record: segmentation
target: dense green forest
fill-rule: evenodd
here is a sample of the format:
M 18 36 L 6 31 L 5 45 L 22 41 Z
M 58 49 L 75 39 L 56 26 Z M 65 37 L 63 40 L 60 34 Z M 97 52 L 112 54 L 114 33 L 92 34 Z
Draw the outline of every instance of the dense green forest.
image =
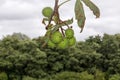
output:
M 0 80 L 120 80 L 120 34 L 111 35 L 107 34 L 105 34 L 102 36 L 97 35 L 88 37 L 85 41 L 78 41 L 75 46 L 72 47 L 64 50 L 55 49 L 51 49 L 47 48 L 47 46 L 43 48 L 41 46 L 43 42 L 42 41 L 42 37 L 31 39 L 25 35 L 20 33 L 14 33 L 13 35 L 9 35 L 0 40 Z

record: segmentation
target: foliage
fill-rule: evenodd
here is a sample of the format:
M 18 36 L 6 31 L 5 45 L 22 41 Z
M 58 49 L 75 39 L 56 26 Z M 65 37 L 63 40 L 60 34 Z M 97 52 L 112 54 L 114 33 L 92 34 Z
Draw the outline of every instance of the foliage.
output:
M 97 80 L 105 80 L 105 74 L 101 71 L 97 69 L 96 68 L 94 75 L 94 79 Z
M 7 74 L 4 72 L 0 72 L 0 80 L 8 80 Z
M 47 62 L 46 59 L 46 53 L 42 52 L 38 47 L 37 43 L 31 40 L 20 40 L 16 38 L 11 37 L 13 36 L 7 36 L 9 37 L 5 37 L 2 41 L 0 47 L 1 48 L 0 51 L 1 52 L 0 55 L 0 69 L 3 71 L 7 72 L 8 76 L 9 74 L 10 76 L 11 72 L 17 74 L 15 75 L 20 75 L 22 78 L 22 75 L 27 75 L 25 74 L 35 77 L 41 77 L 45 75 L 46 75 L 46 74 L 43 68 L 45 67 Z
M 72 30 L 73 29 L 73 26 L 70 25 L 74 22 L 72 17 L 72 19 L 63 20 L 65 21 L 61 20 L 61 18 L 60 18 L 61 16 L 60 16 L 59 8 L 60 8 L 60 6 L 62 6 L 65 3 L 71 0 L 67 0 L 61 3 L 61 4 L 59 4 L 59 0 L 55 0 L 55 4 L 54 4 L 54 7 L 52 11 L 52 8 L 47 6 L 47 7 L 45 7 L 42 9 L 42 13 L 44 17 L 42 21 L 42 23 L 44 24 L 47 31 L 46 32 L 47 35 L 45 35 L 43 40 L 44 42 L 43 42 L 43 46 L 42 47 L 45 47 L 47 44 L 49 47 L 51 47 L 51 48 L 58 48 L 53 43 L 59 43 L 61 41 L 61 37 L 57 36 L 57 35 L 54 35 L 54 33 L 59 32 L 62 33 L 63 38 L 66 38 L 67 37 L 67 38 L 70 38 L 71 37 L 71 34 L 72 34 L 73 37 L 74 30 Z M 77 24 L 78 24 L 78 26 L 81 28 L 81 31 L 80 32 L 82 32 L 85 24 L 85 20 L 86 20 L 85 12 L 84 11 L 83 3 L 85 3 L 86 6 L 88 6 L 95 16 L 96 16 L 97 19 L 100 16 L 100 11 L 99 8 L 91 1 L 90 0 L 77 0 L 75 1 L 75 5 L 74 6 L 75 19 L 77 20 Z M 69 47 L 75 45 L 76 41 L 75 37 L 74 37 L 74 40 L 72 39 L 72 41 L 70 40 L 70 42 L 69 43 L 73 43 L 73 44 L 69 45 Z M 64 45 L 59 45 L 60 47 L 59 47 L 59 50 L 61 48 L 61 49 L 66 49 L 66 47 L 64 47 Z M 66 35 L 66 31 L 67 31 L 67 33 L 69 33 L 69 34 Z M 71 29 L 71 30 L 68 31 L 66 30 Z M 72 30 L 72 33 L 70 33 L 71 31 Z M 49 41 L 52 40 L 52 42 Z M 49 34 L 47 34 L 49 32 Z M 54 35 L 54 37 L 52 37 Z M 69 35 L 69 37 L 68 36 Z M 56 42 L 56 41 L 58 41 Z M 52 43 L 52 42 L 54 42 Z M 62 43 L 63 44 L 63 43 Z M 62 46 L 62 47 L 61 47 Z
M 24 75 L 23 80 L 37 80 L 37 79 L 27 76 L 25 76 Z
M 114 74 L 116 75 L 112 75 L 109 80 L 120 80 L 120 74 Z
M 53 79 L 56 80 L 93 80 L 94 79 L 93 75 L 91 75 L 86 72 L 79 73 L 73 72 L 61 72 L 63 73 L 59 73 L 55 75 Z
M 120 38 L 119 34 L 112 35 L 104 34 L 104 36 L 102 37 L 98 35 L 96 36 L 91 36 L 87 39 L 85 41 L 81 41 L 77 42 L 76 46 L 74 46 L 68 49 L 60 50 L 58 49 L 42 48 L 42 41 L 43 37 L 41 37 L 34 39 L 18 37 L 21 36 L 17 34 L 16 33 L 17 37 L 10 35 L 5 37 L 1 40 L 0 41 L 0 79 L 3 77 L 7 76 L 8 80 L 22 80 L 26 79 L 45 80 L 53 80 L 61 77 L 61 79 L 66 77 L 72 79 L 71 77 L 73 77 L 77 80 L 78 79 L 79 80 L 79 78 L 83 80 L 89 80 L 89 78 L 92 80 L 105 80 L 112 79 L 113 76 L 110 75 L 120 74 Z M 78 77 L 76 76 L 81 75 Z M 71 75 L 71 76 L 68 75 L 72 74 Z M 85 76 L 89 75 L 88 76 L 88 77 Z M 4 75 L 3 73 L 4 71 Z

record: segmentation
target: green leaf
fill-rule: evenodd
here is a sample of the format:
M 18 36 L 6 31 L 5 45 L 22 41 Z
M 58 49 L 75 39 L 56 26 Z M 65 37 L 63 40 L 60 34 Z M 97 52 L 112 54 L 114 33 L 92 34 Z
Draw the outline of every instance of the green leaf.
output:
M 92 10 L 94 15 L 97 17 L 95 18 L 99 18 L 100 16 L 100 10 L 99 9 L 92 1 L 88 0 L 82 0 L 85 4 L 87 6 Z
M 60 27 L 69 25 L 73 23 L 73 18 L 68 20 L 67 20 L 53 26 L 52 34 L 53 33 L 59 29 Z
M 82 32 L 85 24 L 85 17 L 82 17 L 81 19 L 77 21 L 78 25 L 81 27 L 81 31 L 79 32 Z
M 69 25 L 73 23 L 73 18 L 71 19 L 67 19 L 69 20 L 64 21 L 58 25 L 62 26 L 66 26 Z
M 82 32 L 84 27 L 86 18 L 85 15 L 83 7 L 83 5 L 80 0 L 76 0 L 75 7 L 74 11 L 75 9 L 75 15 L 77 22 L 78 26 L 81 28 L 81 32 Z
M 55 25 L 54 26 L 54 27 L 52 31 L 52 33 L 53 33 L 58 30 L 61 26 L 57 24 Z

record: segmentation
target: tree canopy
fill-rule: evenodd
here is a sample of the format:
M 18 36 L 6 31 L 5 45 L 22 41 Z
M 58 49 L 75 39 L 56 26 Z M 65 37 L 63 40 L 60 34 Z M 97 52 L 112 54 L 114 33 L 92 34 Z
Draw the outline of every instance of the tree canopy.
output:
M 42 48 L 42 37 L 31 39 L 25 35 L 20 33 L 16 33 L 18 34 L 9 35 L 0 40 L 0 80 L 10 80 L 10 79 L 15 80 L 13 79 L 20 80 L 28 80 L 26 79 L 36 80 L 40 79 L 41 80 L 51 80 L 49 79 L 60 80 L 58 79 L 66 80 L 66 78 L 70 80 L 74 80 L 74 79 L 78 80 L 82 79 L 83 80 L 109 80 L 107 79 L 113 80 L 120 72 L 120 34 L 110 35 L 105 33 L 103 37 L 102 37 L 98 35 L 89 37 L 84 41 L 78 41 L 76 45 L 68 49 L 60 50 L 58 49 Z M 85 74 L 87 76 L 82 76 Z M 25 37 L 20 37 L 23 36 Z

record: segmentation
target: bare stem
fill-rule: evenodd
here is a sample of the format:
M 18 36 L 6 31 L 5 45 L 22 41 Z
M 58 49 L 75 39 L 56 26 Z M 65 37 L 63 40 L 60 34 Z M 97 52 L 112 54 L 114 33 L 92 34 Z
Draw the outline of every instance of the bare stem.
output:
M 57 7 L 59 7 L 65 3 L 70 1 L 71 0 L 67 0 L 63 2 Z
M 55 2 L 54 11 L 57 12 L 58 10 L 58 4 L 59 0 L 55 0 Z
M 64 29 L 62 27 L 60 28 L 63 35 L 65 38 Z
M 58 4 L 59 0 L 55 0 L 55 3 L 54 10 L 50 18 L 48 25 L 47 24 L 46 29 L 48 29 L 49 24 L 50 24 L 55 13 L 59 14 L 58 13 Z

